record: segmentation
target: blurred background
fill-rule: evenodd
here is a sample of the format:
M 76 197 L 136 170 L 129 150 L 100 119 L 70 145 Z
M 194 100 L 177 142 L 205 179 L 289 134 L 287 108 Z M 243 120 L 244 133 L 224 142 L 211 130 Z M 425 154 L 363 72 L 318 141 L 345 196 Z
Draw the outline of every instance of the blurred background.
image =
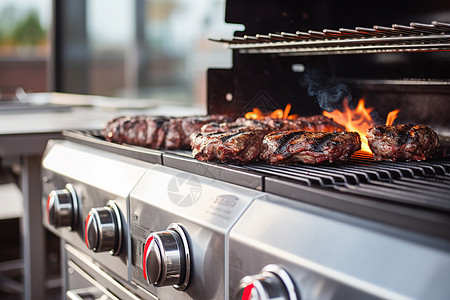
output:
M 63 92 L 116 97 L 151 98 L 203 106 L 206 100 L 206 67 L 231 67 L 231 52 L 216 43 L 208 42 L 207 37 L 230 36 L 237 27 L 224 23 L 225 0 L 94 0 L 90 1 L 44 0 L 2 0 L 0 4 L 0 86 L 1 100 L 11 100 L 18 91 L 33 92 Z
M 208 37 L 230 36 L 240 25 L 232 26 L 224 22 L 225 0 L 14 0 L 1 0 L 0 5 L 0 102 L 3 108 L 9 108 L 26 94 L 56 92 L 104 96 L 109 102 L 114 99 L 138 100 L 158 100 L 169 105 L 178 104 L 183 107 L 206 107 L 206 71 L 208 67 L 231 67 L 231 52 L 217 43 L 209 42 Z M 0 194 L 2 199 L 0 213 L 0 299 L 22 299 L 24 263 L 21 245 L 21 221 L 23 211 L 20 174 L 21 173 L 19 153 L 12 153 L 0 158 Z M 46 230 L 46 279 L 47 299 L 60 299 L 60 274 L 59 240 Z M 0 116 L 11 129 L 15 126 L 7 120 L 19 118 L 3 109 Z M 16 120 L 34 127 L 33 118 L 38 118 L 38 114 L 29 114 L 30 119 Z

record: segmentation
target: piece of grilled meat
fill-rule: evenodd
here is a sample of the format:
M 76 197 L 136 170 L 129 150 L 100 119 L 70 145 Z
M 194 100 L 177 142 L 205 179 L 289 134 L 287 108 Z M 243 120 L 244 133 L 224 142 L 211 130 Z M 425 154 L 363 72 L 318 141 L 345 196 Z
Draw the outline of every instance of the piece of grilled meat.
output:
M 253 130 L 257 129 L 266 131 L 267 133 L 274 132 L 292 130 L 303 130 L 313 132 L 323 132 L 344 131 L 345 127 L 335 122 L 331 119 L 322 115 L 314 115 L 316 116 L 302 117 L 291 119 L 285 119 L 273 118 L 268 116 L 260 119 L 247 119 L 243 117 L 239 118 L 232 122 L 224 123 L 209 123 L 204 125 L 201 129 L 202 132 L 227 132 L 236 131 Z
M 200 161 L 218 161 L 224 163 L 233 163 L 242 164 L 254 161 L 259 157 L 261 142 L 265 133 L 263 130 L 249 130 L 245 131 L 226 132 L 198 133 L 191 135 L 191 144 L 193 156 Z
M 231 120 L 227 116 L 221 115 L 199 116 L 180 117 L 170 118 L 162 116 L 151 116 L 140 115 L 136 116 L 124 116 L 112 119 L 108 122 L 101 132 L 102 136 L 108 141 L 118 143 L 124 143 L 132 145 L 136 145 L 154 149 L 190 149 L 190 136 L 192 133 L 199 132 L 203 125 L 212 121 L 219 122 L 223 122 Z
M 297 163 L 314 164 L 325 162 L 333 163 L 338 162 L 343 162 L 349 159 L 353 153 L 361 149 L 361 142 L 359 134 L 355 132 L 311 132 L 295 130 L 293 131 L 287 131 L 271 133 L 265 136 L 262 143 L 260 158 L 265 161 L 272 164 L 293 164 Z
M 313 132 L 324 132 L 345 131 L 345 126 L 337 123 L 332 119 L 322 115 L 316 115 L 312 116 L 304 117 L 299 117 L 293 120 L 298 122 L 295 130 L 303 130 Z
M 163 123 L 169 120 L 167 117 L 157 116 L 149 116 L 139 115 L 137 116 L 129 117 L 123 116 L 115 118 L 109 121 L 103 129 L 101 133 L 104 138 L 108 141 L 118 143 L 124 143 L 152 148 L 157 148 L 161 142 L 161 138 L 157 138 L 162 134 L 158 134 Z
M 369 129 L 366 136 L 368 141 L 369 146 L 373 153 L 375 160 L 408 161 L 416 160 L 417 161 L 424 160 L 433 156 L 439 146 L 439 139 L 436 133 L 429 127 L 425 125 L 401 124 L 402 125 L 380 126 L 376 126 Z
M 238 132 L 254 130 L 259 130 L 269 132 L 271 131 L 271 127 L 263 122 L 259 120 L 248 119 L 244 118 L 239 118 L 235 120 L 230 122 L 213 122 L 205 124 L 201 129 L 201 133 L 212 133 L 216 132 L 217 133 Z

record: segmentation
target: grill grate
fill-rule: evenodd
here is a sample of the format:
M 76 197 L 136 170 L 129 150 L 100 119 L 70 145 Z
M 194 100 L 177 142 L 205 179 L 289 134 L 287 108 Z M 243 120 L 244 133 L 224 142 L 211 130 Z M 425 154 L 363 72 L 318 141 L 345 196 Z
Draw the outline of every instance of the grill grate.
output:
M 356 152 L 348 162 L 337 165 L 311 165 L 299 164 L 290 166 L 286 165 L 270 165 L 263 163 L 254 163 L 240 166 L 223 164 L 206 163 L 195 160 L 189 151 L 159 151 L 135 146 L 114 144 L 106 141 L 95 131 L 86 132 L 70 131 L 63 131 L 66 138 L 98 148 L 153 163 L 166 165 L 200 175 L 272 193 L 282 193 L 284 182 L 294 182 L 300 191 L 305 186 L 322 188 L 329 190 L 386 201 L 445 211 L 450 211 L 450 159 L 443 156 L 448 148 L 443 148 L 438 158 L 429 161 L 407 162 L 374 161 L 372 155 L 363 151 Z M 270 190 L 265 186 L 270 179 L 280 179 L 281 184 Z
M 338 165 L 310 165 L 276 166 L 258 163 L 241 166 L 201 162 L 194 159 L 189 151 L 159 151 L 135 146 L 114 144 L 107 142 L 95 131 L 64 131 L 63 135 L 68 139 L 85 145 L 156 164 L 160 164 L 176 169 L 276 195 L 377 221 L 449 239 L 450 213 L 450 158 L 440 158 L 423 162 L 378 162 L 373 160 L 371 156 L 360 152 L 354 154 L 348 162 Z
M 351 160 L 341 165 L 299 165 L 289 166 L 258 164 L 253 164 L 241 167 L 246 169 L 262 173 L 267 177 L 276 177 L 292 181 L 309 186 L 318 186 L 356 195 L 392 201 L 434 209 L 450 211 L 450 160 L 444 158 L 421 162 L 404 162 L 374 161 L 371 155 L 360 151 L 354 154 Z
M 308 30 L 307 32 L 299 31 L 292 33 L 283 32 L 266 34 L 246 35 L 242 37 L 236 36 L 230 39 L 209 39 L 212 41 L 226 44 L 231 49 L 236 49 L 243 53 L 271 53 L 303 55 L 332 54 L 348 54 L 390 52 L 418 52 L 441 51 L 450 50 L 450 24 L 442 22 L 434 21 L 429 24 L 411 22 L 409 26 L 394 24 L 390 27 L 376 25 L 371 28 L 357 27 L 353 29 L 342 28 L 338 30 L 324 29 L 320 31 Z

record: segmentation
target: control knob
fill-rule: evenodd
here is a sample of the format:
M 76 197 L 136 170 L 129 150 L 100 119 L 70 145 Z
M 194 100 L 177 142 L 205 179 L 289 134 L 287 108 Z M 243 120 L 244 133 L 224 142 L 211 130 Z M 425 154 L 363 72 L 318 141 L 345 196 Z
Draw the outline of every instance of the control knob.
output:
M 239 286 L 236 292 L 235 299 L 242 300 L 269 300 L 273 299 L 284 300 L 301 300 L 297 293 L 295 286 L 289 274 L 282 268 L 277 265 L 271 264 L 262 269 L 259 274 L 245 277 L 240 281 Z
M 154 232 L 147 238 L 144 249 L 143 262 L 143 274 L 148 283 L 158 287 L 171 285 L 178 290 L 182 290 L 186 289 L 189 283 L 191 262 L 188 242 L 184 228 L 178 224 L 170 224 L 166 231 Z
M 75 230 L 78 225 L 79 213 L 79 207 L 77 195 L 74 188 L 71 184 L 66 184 L 65 189 L 56 190 L 52 190 L 49 194 L 47 200 L 47 219 L 49 223 L 55 227 L 61 227 L 66 226 L 71 227 L 71 230 Z
M 120 252 L 122 244 L 122 219 L 120 210 L 113 200 L 107 202 L 106 207 L 97 208 L 93 208 L 90 210 L 85 223 L 85 241 L 87 248 L 96 252 L 103 252 L 108 251 L 113 255 L 118 255 Z

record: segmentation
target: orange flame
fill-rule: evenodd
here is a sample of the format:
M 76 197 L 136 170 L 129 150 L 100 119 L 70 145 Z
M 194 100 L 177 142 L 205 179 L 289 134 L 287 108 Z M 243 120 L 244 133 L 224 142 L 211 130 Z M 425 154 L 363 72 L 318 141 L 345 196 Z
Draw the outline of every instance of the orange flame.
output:
M 371 153 L 370 149 L 367 142 L 366 135 L 367 130 L 375 125 L 375 124 L 370 114 L 373 110 L 373 108 L 366 108 L 365 104 L 363 99 L 360 100 L 356 109 L 349 109 L 347 98 L 343 103 L 343 111 L 337 110 L 332 112 L 328 112 L 324 111 L 323 115 L 333 119 L 338 123 L 345 126 L 347 131 L 354 131 L 359 133 L 362 138 L 362 145 L 361 150 L 367 152 Z M 389 112 L 387 119 L 386 125 L 391 125 L 397 116 L 399 109 Z
M 387 116 L 386 123 L 387 126 L 392 125 L 394 121 L 397 117 L 398 114 L 400 110 L 398 109 L 395 110 L 390 112 L 389 112 Z
M 269 114 L 263 114 L 261 110 L 257 108 L 253 108 L 252 112 L 248 112 L 245 114 L 245 118 L 248 119 L 262 119 L 266 117 L 269 117 L 279 119 L 294 119 L 298 117 L 298 115 L 297 114 L 291 115 L 289 115 L 290 110 L 292 106 L 290 105 L 292 104 L 287 104 L 284 110 L 280 109 L 278 109 Z

